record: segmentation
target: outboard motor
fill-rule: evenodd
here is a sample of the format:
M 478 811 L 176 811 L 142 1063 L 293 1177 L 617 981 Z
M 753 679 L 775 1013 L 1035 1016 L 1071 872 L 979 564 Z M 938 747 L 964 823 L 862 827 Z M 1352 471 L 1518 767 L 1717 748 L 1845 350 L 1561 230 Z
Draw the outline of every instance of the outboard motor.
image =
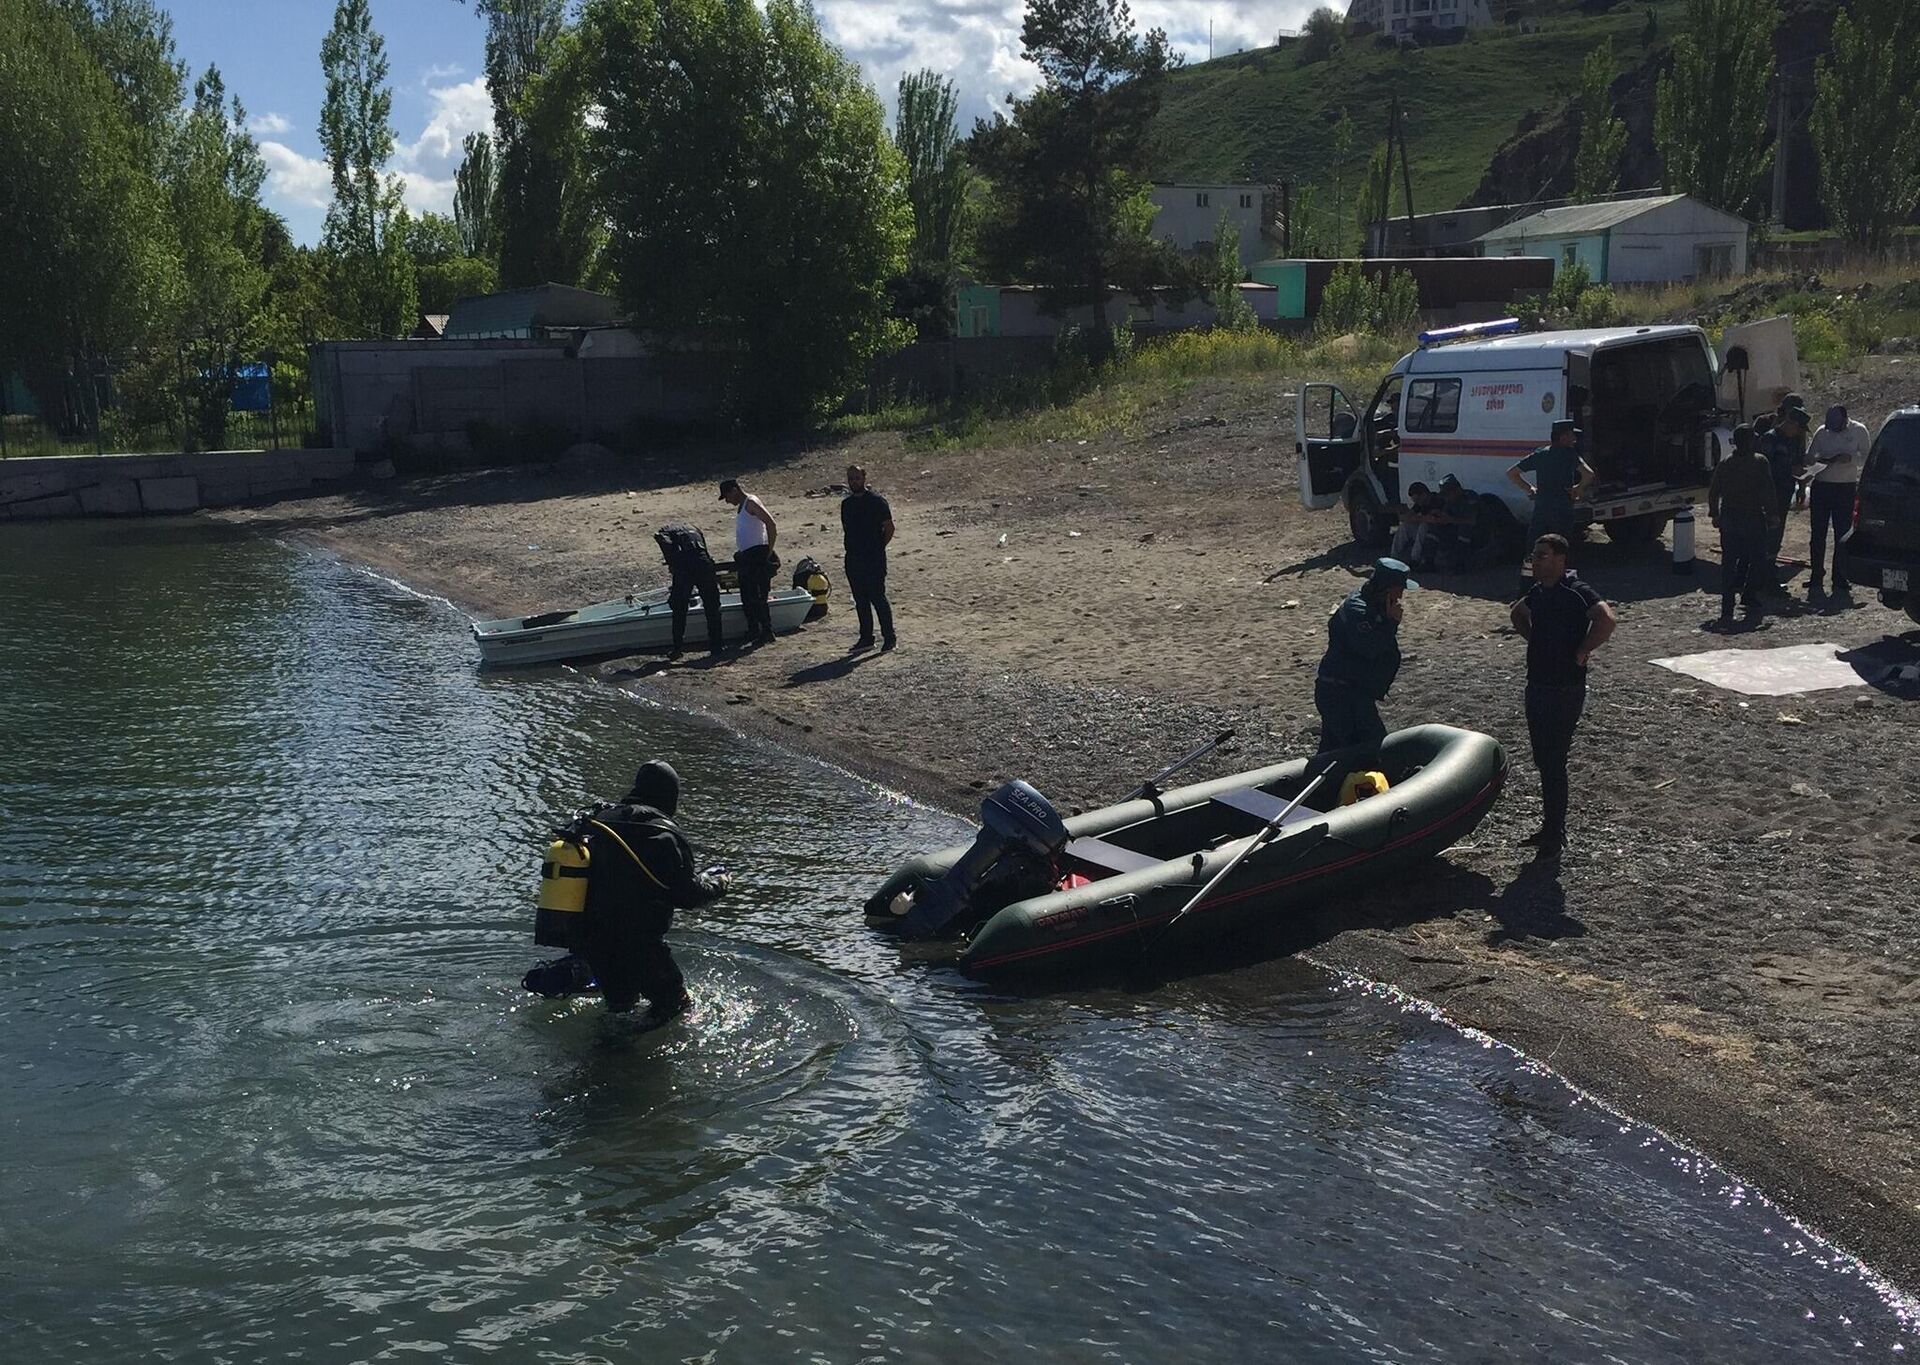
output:
M 1052 860 L 1070 837 L 1058 812 L 1040 792 L 1024 781 L 1013 780 L 983 798 L 981 810 L 983 827 L 972 845 L 941 878 L 922 887 L 900 922 L 899 933 L 909 939 L 942 938 L 958 930 L 978 905 L 981 890 L 1005 864 L 1038 864 L 1042 872 L 1035 887 L 1024 894 L 1037 894 L 1051 884 Z M 1002 905 L 1025 896 L 1014 896 Z

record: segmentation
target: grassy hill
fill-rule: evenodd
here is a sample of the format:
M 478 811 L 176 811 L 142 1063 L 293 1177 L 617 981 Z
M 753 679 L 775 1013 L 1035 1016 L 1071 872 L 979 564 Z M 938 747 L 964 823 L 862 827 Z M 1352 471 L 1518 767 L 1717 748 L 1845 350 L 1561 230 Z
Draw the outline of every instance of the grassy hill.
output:
M 1397 91 L 1406 114 L 1416 213 L 1451 208 L 1473 193 L 1499 147 L 1530 112 L 1547 113 L 1571 96 L 1581 62 L 1601 42 L 1612 42 L 1616 75 L 1641 64 L 1648 52 L 1640 45 L 1649 7 L 1658 15 L 1658 47 L 1665 46 L 1682 21 L 1685 0 L 1638 0 L 1602 14 L 1585 14 L 1573 3 L 1541 21 L 1539 33 L 1523 34 L 1503 25 L 1474 32 L 1466 42 L 1444 47 L 1387 50 L 1370 36 L 1350 40 L 1327 61 L 1301 67 L 1292 45 L 1247 52 L 1178 70 L 1172 77 L 1154 133 L 1154 177 L 1163 180 L 1291 182 L 1314 185 L 1321 205 L 1330 216 L 1337 173 L 1349 207 L 1371 151 L 1385 137 L 1390 99 Z M 1353 147 L 1343 162 L 1337 157 L 1331 130 L 1344 110 L 1353 121 Z M 1393 207 L 1400 210 L 1401 194 L 1396 171 Z M 1346 231 L 1357 243 L 1358 225 Z

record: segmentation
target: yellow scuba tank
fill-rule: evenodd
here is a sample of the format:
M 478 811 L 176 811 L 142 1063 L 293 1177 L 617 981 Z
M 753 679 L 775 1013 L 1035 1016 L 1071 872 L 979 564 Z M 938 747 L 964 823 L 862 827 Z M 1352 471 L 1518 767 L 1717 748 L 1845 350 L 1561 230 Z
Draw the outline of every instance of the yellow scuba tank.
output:
M 824 609 L 827 605 L 829 586 L 826 576 L 817 569 L 806 575 L 802 585 L 813 597 L 816 606 Z
M 543 860 L 535 928 L 535 944 L 572 950 L 584 947 L 583 923 L 591 855 L 585 842 L 563 835 L 548 844 Z

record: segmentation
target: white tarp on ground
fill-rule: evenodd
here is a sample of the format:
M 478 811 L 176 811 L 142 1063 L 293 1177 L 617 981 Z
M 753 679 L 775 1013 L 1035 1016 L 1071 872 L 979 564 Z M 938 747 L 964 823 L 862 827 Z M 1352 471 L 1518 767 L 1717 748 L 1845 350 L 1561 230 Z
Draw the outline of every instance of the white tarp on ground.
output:
M 1769 649 L 1726 649 L 1650 661 L 1654 664 L 1728 690 L 1755 696 L 1785 696 L 1808 692 L 1866 685 L 1868 680 L 1856 667 L 1839 657 L 1840 647 L 1829 642 Z

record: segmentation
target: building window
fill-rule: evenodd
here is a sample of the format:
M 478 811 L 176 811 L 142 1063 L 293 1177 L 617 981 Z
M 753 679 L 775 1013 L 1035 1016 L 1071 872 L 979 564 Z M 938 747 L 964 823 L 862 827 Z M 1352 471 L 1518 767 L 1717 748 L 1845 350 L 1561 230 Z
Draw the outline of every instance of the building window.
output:
M 1203 192 L 1195 194 L 1195 206 L 1199 208 L 1204 208 L 1209 207 L 1209 195 Z
M 1249 209 L 1253 207 L 1253 196 L 1250 194 L 1240 194 L 1240 207 L 1243 209 Z
M 1578 262 L 1578 243 L 1567 243 L 1562 246 L 1562 264 L 1564 268 L 1573 268 Z
M 1695 272 L 1697 276 L 1715 278 L 1731 275 L 1733 271 L 1733 244 L 1729 243 L 1697 244 L 1695 248 Z
M 988 307 L 975 305 L 970 307 L 970 324 L 967 335 L 974 337 L 985 337 L 991 334 L 990 314 Z
M 1443 433 L 1456 431 L 1462 382 L 1457 379 L 1434 380 L 1415 380 L 1408 386 L 1405 409 L 1405 429 L 1409 432 Z

